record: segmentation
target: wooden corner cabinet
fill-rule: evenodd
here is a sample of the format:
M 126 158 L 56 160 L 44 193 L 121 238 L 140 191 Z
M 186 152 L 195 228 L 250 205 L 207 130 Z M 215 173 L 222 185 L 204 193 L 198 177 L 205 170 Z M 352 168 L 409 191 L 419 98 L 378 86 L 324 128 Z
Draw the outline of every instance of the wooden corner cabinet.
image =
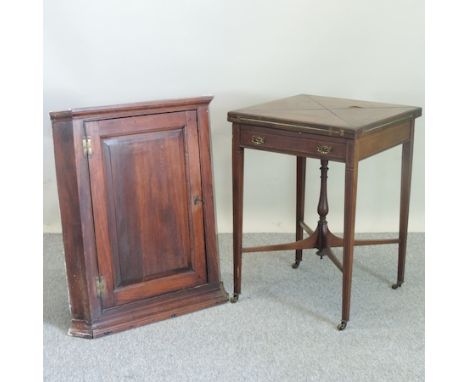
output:
M 93 338 L 227 302 L 227 295 L 220 280 L 216 235 L 208 107 L 211 96 L 190 99 L 161 101 L 104 107 L 79 109 L 51 113 L 57 178 L 72 321 L 69 334 L 80 337 Z

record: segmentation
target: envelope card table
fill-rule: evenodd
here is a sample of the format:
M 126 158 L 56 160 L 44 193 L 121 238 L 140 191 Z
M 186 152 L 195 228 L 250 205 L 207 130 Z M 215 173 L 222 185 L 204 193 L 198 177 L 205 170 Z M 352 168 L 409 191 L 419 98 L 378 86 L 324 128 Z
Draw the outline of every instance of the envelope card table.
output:
M 242 254 L 263 251 L 295 250 L 295 261 L 292 268 L 298 268 L 302 260 L 302 250 L 315 248 L 320 257 L 328 257 L 342 272 L 342 317 L 338 330 L 345 330 L 350 317 L 351 284 L 354 245 L 398 244 L 398 263 L 397 282 L 391 287 L 395 289 L 401 286 L 404 280 L 411 179 L 415 119 L 421 115 L 421 108 L 417 107 L 308 95 L 298 95 L 230 112 L 227 119 L 232 123 L 233 219 L 234 291 L 231 302 L 236 302 L 241 292 Z M 295 155 L 297 164 L 296 241 L 291 243 L 256 247 L 242 247 L 244 152 L 245 148 Z M 398 145 L 402 145 L 402 161 L 399 234 L 398 238 L 381 240 L 355 240 L 355 221 L 358 169 L 359 161 Z M 329 210 L 327 198 L 327 173 L 329 160 L 345 163 L 344 237 L 338 237 L 329 230 L 326 218 Z M 304 222 L 306 158 L 315 158 L 321 161 L 321 186 L 318 210 L 319 220 L 315 231 Z M 343 261 L 339 260 L 332 252 L 332 247 L 343 247 Z M 304 230 L 308 236 L 304 239 Z

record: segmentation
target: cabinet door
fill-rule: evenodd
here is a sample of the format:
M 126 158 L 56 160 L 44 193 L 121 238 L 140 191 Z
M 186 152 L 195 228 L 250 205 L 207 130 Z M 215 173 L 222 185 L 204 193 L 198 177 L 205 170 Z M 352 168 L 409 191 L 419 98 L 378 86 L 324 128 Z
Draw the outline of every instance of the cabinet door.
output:
M 200 166 L 196 112 L 189 111 L 87 122 L 85 126 L 86 135 L 91 139 L 92 152 L 88 156 L 99 273 L 105 282 L 100 284 L 102 307 L 107 308 L 206 283 L 205 251 Z

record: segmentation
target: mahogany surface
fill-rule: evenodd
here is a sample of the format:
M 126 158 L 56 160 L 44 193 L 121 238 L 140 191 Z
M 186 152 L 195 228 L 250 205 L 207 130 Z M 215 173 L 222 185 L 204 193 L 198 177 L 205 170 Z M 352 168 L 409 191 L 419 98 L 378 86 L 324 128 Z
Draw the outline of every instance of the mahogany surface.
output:
M 62 225 L 72 318 L 71 335 L 92 338 L 211 306 L 227 301 L 227 295 L 220 281 L 213 194 L 208 109 L 210 96 L 192 99 L 161 101 L 104 107 L 80 109 L 51 113 Z M 90 139 L 91 152 L 84 149 L 84 139 Z
M 330 136 L 355 137 L 368 134 L 384 127 L 389 123 L 419 117 L 423 110 L 419 107 L 337 98 L 302 94 L 229 112 L 228 121 L 244 124 L 263 126 L 292 131 L 301 131 Z
M 228 119 L 232 123 L 233 135 L 232 145 L 233 185 L 233 218 L 234 294 L 230 301 L 236 302 L 241 292 L 242 254 L 264 251 L 295 250 L 295 261 L 292 268 L 297 268 L 302 260 L 302 250 L 316 248 L 319 256 L 329 258 L 343 274 L 342 287 L 342 319 L 337 329 L 344 330 L 350 318 L 353 254 L 355 245 L 398 244 L 398 261 L 397 282 L 391 287 L 396 289 L 404 282 L 404 275 L 408 224 L 414 130 L 414 120 L 423 113 L 420 107 L 309 95 L 299 95 L 229 112 Z M 297 155 L 296 176 L 296 242 L 244 248 L 242 242 L 244 152 L 245 148 Z M 354 240 L 357 187 L 359 161 L 401 144 L 402 148 L 402 164 L 399 237 L 394 239 L 372 240 Z M 329 209 L 327 197 L 327 173 L 329 160 L 345 163 L 345 199 L 343 237 L 338 237 L 329 230 L 326 218 Z M 315 158 L 321 160 L 321 184 L 319 204 L 317 210 L 319 217 L 316 230 L 312 230 L 304 221 L 306 158 Z M 343 247 L 343 258 L 341 262 L 332 252 L 331 247 Z M 309 235 L 303 239 L 304 231 Z

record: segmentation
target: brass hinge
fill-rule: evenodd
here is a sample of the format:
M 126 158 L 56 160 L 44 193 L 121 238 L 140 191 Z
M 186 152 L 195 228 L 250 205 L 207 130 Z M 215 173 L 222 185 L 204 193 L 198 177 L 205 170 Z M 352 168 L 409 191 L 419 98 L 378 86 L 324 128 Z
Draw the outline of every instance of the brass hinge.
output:
M 103 276 L 97 276 L 96 279 L 96 292 L 98 297 L 103 297 L 105 293 L 106 288 L 105 287 L 105 280 Z
M 92 144 L 91 139 L 89 136 L 85 136 L 82 141 L 83 147 L 83 151 L 85 156 L 89 156 L 88 157 L 92 155 Z

